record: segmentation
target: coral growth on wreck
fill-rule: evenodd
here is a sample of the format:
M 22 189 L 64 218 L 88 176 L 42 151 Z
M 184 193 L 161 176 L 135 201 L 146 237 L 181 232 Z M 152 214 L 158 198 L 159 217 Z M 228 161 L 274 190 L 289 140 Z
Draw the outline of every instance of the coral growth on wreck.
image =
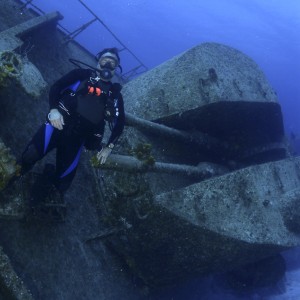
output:
M 10 78 L 15 78 L 20 76 L 21 74 L 22 66 L 22 62 L 18 55 L 16 54 L 12 51 L 4 51 L 0 52 L 0 88 L 6 86 L 9 79 Z

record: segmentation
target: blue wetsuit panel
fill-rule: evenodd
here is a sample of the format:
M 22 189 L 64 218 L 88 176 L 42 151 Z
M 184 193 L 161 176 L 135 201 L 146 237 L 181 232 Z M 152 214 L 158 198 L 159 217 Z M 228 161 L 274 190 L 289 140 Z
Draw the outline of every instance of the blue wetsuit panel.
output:
M 49 143 L 53 132 L 54 128 L 51 124 L 47 123 L 45 127 L 45 132 L 44 149 L 44 154 L 45 154 L 48 148 Z

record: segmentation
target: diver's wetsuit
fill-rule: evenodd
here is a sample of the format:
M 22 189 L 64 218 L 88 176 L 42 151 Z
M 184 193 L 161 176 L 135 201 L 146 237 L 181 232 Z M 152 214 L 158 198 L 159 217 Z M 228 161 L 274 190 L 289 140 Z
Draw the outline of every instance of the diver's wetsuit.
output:
M 75 69 L 54 83 L 50 90 L 49 97 L 50 109 L 56 108 L 63 115 L 65 124 L 62 131 L 53 127 L 48 121 L 42 125 L 27 146 L 22 155 L 21 162 L 23 174 L 30 170 L 37 161 L 41 159 L 48 153 L 55 148 L 57 149 L 56 158 L 56 173 L 54 181 L 55 185 L 61 193 L 65 192 L 69 187 L 75 175 L 81 152 L 84 146 L 90 150 L 101 150 L 102 146 L 101 143 L 105 126 L 105 111 L 107 107 L 107 103 L 113 103 L 113 114 L 110 119 L 111 133 L 108 143 L 115 143 L 123 131 L 125 119 L 123 99 L 120 91 L 122 86 L 109 82 L 105 82 L 96 77 L 95 73 L 89 69 Z

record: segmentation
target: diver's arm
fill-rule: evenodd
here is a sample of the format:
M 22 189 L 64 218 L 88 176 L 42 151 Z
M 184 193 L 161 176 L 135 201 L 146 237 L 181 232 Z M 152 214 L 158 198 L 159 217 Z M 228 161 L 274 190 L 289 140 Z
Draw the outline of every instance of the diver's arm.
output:
M 106 146 L 102 148 L 102 150 L 101 151 L 97 153 L 97 159 L 99 160 L 100 164 L 104 164 L 111 153 L 118 139 L 121 135 L 123 131 L 125 123 L 125 116 L 123 99 L 121 94 L 119 94 L 118 101 L 118 105 L 119 115 L 115 120 L 112 130 L 111 135 Z
M 53 127 L 59 130 L 63 130 L 64 120 L 63 116 L 58 109 L 60 99 L 64 90 L 77 81 L 80 81 L 85 79 L 91 74 L 91 70 L 87 69 L 75 69 L 70 72 L 62 77 L 51 86 L 49 93 L 49 101 L 50 111 L 48 115 L 48 120 Z
M 112 143 L 114 146 L 121 135 L 124 129 L 125 123 L 125 118 L 124 105 L 123 98 L 121 94 L 120 95 L 119 93 L 117 107 L 118 105 L 119 116 L 118 116 L 115 118 L 111 134 L 109 139 L 107 143 L 107 146 L 111 145 Z
M 62 93 L 66 88 L 74 83 L 79 80 L 83 80 L 87 78 L 91 75 L 91 70 L 87 69 L 75 69 L 65 75 L 55 82 L 51 87 L 49 93 L 49 103 L 50 109 L 54 109 L 58 107 L 59 101 L 61 97 Z

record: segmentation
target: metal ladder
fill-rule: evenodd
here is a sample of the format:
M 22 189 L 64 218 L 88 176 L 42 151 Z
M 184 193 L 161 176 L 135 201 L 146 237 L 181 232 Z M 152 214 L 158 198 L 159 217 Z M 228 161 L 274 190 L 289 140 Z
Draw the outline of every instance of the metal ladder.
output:
M 124 73 L 120 75 L 120 76 L 125 83 L 140 74 L 148 70 L 148 67 L 128 48 L 112 31 L 89 7 L 85 4 L 83 0 L 78 0 L 90 13 L 93 17 L 91 20 L 85 23 L 73 31 L 71 32 L 60 24 L 58 23 L 59 28 L 65 35 L 64 39 L 64 43 L 68 43 L 74 41 L 74 39 L 92 24 L 95 22 L 99 22 L 105 30 L 109 32 L 112 37 L 120 44 L 122 48 L 118 51 L 127 51 L 133 58 L 136 61 L 137 65 Z M 34 0 L 22 0 L 23 4 L 21 5 L 20 10 L 23 11 L 29 6 L 31 8 L 36 12 L 40 14 L 47 14 L 33 3 Z

